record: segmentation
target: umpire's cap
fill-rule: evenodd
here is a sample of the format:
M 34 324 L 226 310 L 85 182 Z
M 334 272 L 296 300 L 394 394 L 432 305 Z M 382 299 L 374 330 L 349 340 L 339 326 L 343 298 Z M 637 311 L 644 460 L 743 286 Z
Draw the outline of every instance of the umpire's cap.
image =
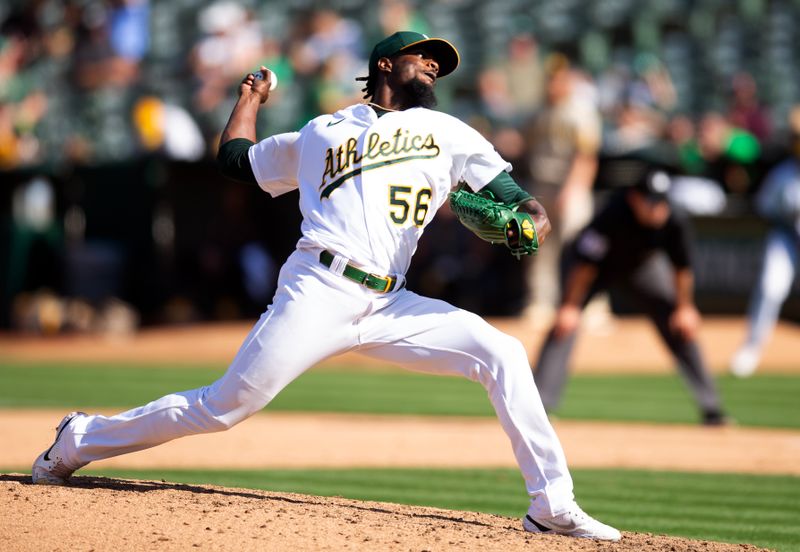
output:
M 662 170 L 647 170 L 635 184 L 634 188 L 646 198 L 650 201 L 654 202 L 667 200 L 669 192 L 672 186 L 672 182 L 670 176 Z
M 369 72 L 374 75 L 377 71 L 378 60 L 384 57 L 391 57 L 405 50 L 415 47 L 424 47 L 433 57 L 439 65 L 438 77 L 442 77 L 451 73 L 456 69 L 460 61 L 459 53 L 451 43 L 441 38 L 432 38 L 420 33 L 409 31 L 399 31 L 385 38 L 376 44 L 372 51 L 369 62 Z

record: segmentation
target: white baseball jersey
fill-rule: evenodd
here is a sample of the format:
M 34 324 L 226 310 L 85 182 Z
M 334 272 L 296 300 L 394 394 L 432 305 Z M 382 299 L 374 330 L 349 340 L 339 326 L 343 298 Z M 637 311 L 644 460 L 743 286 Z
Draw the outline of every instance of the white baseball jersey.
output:
M 800 236 L 800 162 L 795 159 L 789 159 L 776 166 L 767 176 L 764 183 L 756 196 L 756 208 L 761 215 L 773 221 L 793 229 Z
M 301 212 L 303 216 L 302 236 L 297 248 L 324 248 L 349 258 L 356 264 L 380 274 L 405 274 L 422 232 L 452 190 L 463 180 L 474 191 L 478 191 L 501 172 L 512 168 L 479 133 L 456 118 L 423 108 L 387 113 L 379 118 L 371 106 L 359 104 L 314 119 L 299 131 L 270 137 L 250 147 L 249 157 L 254 174 L 261 188 L 275 196 L 299 187 Z

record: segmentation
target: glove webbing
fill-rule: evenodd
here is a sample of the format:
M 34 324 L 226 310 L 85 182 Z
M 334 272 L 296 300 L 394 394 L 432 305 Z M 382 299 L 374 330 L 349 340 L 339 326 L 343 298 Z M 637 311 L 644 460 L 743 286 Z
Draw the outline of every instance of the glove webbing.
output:
M 500 214 L 499 207 L 491 207 L 487 208 L 487 199 L 481 197 L 476 194 L 462 194 L 459 199 L 460 203 L 459 208 L 461 212 L 467 220 L 480 220 L 483 224 L 494 225 L 503 218 Z M 504 229 L 499 226 L 495 229 L 482 228 L 482 237 L 494 243 L 505 243 L 506 238 Z

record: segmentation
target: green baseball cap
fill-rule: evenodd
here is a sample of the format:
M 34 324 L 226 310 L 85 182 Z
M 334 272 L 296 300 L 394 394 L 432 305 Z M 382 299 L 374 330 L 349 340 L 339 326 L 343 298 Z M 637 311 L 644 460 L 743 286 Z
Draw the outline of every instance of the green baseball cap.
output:
M 384 57 L 391 57 L 403 51 L 416 47 L 423 47 L 430 52 L 439 65 L 438 77 L 443 77 L 453 72 L 459 64 L 460 58 L 459 54 L 455 47 L 448 41 L 440 38 L 431 38 L 423 34 L 411 31 L 399 31 L 382 40 L 376 44 L 372 51 L 369 62 L 369 70 L 371 74 L 377 70 L 377 61 Z

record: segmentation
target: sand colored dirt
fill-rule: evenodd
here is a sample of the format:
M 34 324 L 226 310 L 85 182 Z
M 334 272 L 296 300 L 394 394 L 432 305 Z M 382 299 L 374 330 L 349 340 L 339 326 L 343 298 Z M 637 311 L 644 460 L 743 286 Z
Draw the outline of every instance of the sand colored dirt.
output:
M 508 439 L 495 419 L 322 414 L 268 413 L 255 416 L 226 432 L 194 436 L 176 440 L 155 448 L 101 461 L 92 466 L 100 468 L 228 468 L 251 469 L 278 468 L 419 467 L 459 468 L 516 466 Z M 712 428 L 693 426 L 585 422 L 559 420 L 554 424 L 572 468 L 634 468 L 704 472 L 759 473 L 800 475 L 800 431 L 736 427 Z M 0 442 L 15 444 L 0 450 L 0 468 L 26 468 L 53 437 L 53 428 L 64 413 L 59 411 L 0 411 Z
M 67 488 L 33 486 L 27 482 L 27 475 L 0 475 L 0 549 L 20 552 L 52 550 L 216 550 L 269 551 L 305 550 L 312 551 L 413 551 L 474 550 L 499 552 L 545 550 L 554 552 L 605 551 L 721 552 L 726 551 L 752 552 L 760 549 L 750 545 L 726 544 L 626 532 L 619 543 L 600 543 L 567 537 L 533 535 L 522 531 L 519 520 L 498 516 L 440 509 L 252 490 L 87 477 L 75 477 Z

